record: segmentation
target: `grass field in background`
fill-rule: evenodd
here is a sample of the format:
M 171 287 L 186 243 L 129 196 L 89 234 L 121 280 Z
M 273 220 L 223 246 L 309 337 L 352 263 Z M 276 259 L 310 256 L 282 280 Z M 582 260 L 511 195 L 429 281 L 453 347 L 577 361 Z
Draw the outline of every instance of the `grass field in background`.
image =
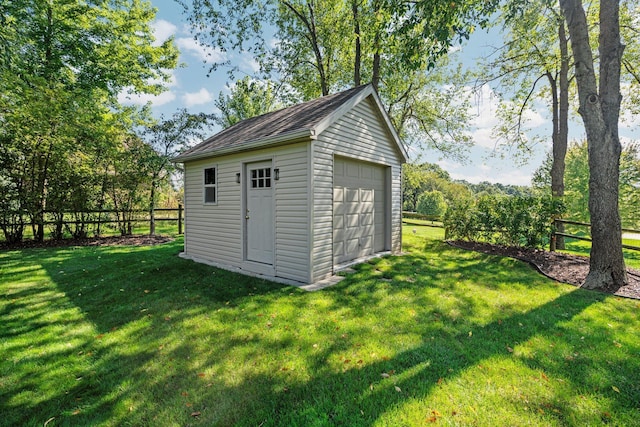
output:
M 459 250 L 441 243 L 442 229 L 412 225 L 404 226 L 404 255 L 383 258 L 359 265 L 339 285 L 313 293 L 220 270 L 179 258 L 183 239 L 153 247 L 77 247 L 0 251 L 0 425 L 141 425 L 352 426 L 475 425 L 637 425 L 640 397 L 640 302 L 583 290 L 546 279 L 525 264 L 515 260 Z
M 578 240 L 567 238 L 566 241 L 566 249 L 564 252 L 576 254 L 589 257 L 591 246 L 591 242 Z M 623 253 L 626 265 L 633 268 L 640 269 L 640 251 L 635 250 L 623 249 Z M 621 241 L 626 245 L 640 247 L 640 240 L 624 239 Z

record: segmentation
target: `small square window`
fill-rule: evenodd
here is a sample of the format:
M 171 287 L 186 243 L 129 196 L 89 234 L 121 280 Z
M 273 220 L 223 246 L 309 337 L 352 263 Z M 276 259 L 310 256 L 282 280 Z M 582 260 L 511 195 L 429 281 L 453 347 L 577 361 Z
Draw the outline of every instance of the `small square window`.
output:
M 271 188 L 271 168 L 264 168 L 260 169 L 255 169 L 251 170 L 251 188 Z
M 217 171 L 215 167 L 211 168 L 205 168 L 204 171 L 204 196 L 203 194 L 205 204 L 213 204 L 217 203 L 217 178 L 216 173 Z

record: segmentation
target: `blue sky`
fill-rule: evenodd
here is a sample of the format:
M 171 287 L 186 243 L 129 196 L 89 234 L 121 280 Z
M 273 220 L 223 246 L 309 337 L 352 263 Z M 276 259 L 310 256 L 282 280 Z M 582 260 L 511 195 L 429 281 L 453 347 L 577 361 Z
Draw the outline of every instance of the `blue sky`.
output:
M 157 96 L 135 95 L 129 97 L 121 96 L 121 102 L 143 104 L 151 101 L 153 114 L 169 116 L 179 108 L 187 108 L 191 113 L 203 112 L 210 113 L 215 112 L 213 102 L 221 91 L 228 91 L 229 80 L 224 68 L 208 76 L 209 68 L 206 64 L 214 60 L 229 59 L 240 68 L 241 73 L 252 75 L 256 70 L 256 65 L 249 56 L 232 53 L 224 54 L 214 49 L 198 45 L 191 35 L 181 7 L 172 0 L 152 0 L 152 4 L 159 10 L 153 25 L 156 39 L 160 42 L 173 35 L 180 50 L 180 62 L 184 65 L 172 72 L 172 78 L 167 91 Z M 491 135 L 491 130 L 497 123 L 496 114 L 497 98 L 490 88 L 485 87 L 475 101 L 473 109 L 474 114 L 472 135 L 475 143 L 469 154 L 469 160 L 463 164 L 444 158 L 439 152 L 421 151 L 420 160 L 439 164 L 455 179 L 463 179 L 475 183 L 483 181 L 498 182 L 505 184 L 529 185 L 532 173 L 539 167 L 551 143 L 536 146 L 527 164 L 519 164 L 510 158 L 502 159 L 493 155 L 495 143 Z M 489 34 L 483 31 L 478 31 L 472 35 L 470 40 L 462 46 L 460 56 L 465 66 L 473 67 L 476 60 L 489 54 L 492 46 L 500 46 L 500 33 L 494 30 Z M 549 135 L 550 130 L 550 120 L 543 105 L 537 111 L 529 114 L 531 134 Z M 623 138 L 640 139 L 638 121 L 621 125 L 620 133 Z M 581 123 L 575 119 L 570 125 L 570 139 L 584 139 L 584 131 Z M 212 133 L 221 130 L 213 128 Z

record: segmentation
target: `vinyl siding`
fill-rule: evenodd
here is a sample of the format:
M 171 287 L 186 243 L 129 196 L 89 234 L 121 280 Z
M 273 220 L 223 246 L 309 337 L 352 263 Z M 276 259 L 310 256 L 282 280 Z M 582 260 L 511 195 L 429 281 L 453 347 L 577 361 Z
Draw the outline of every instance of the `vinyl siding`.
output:
M 275 252 L 273 270 L 275 276 L 306 283 L 310 281 L 309 240 L 309 160 L 309 142 L 295 144 L 185 163 L 185 254 L 190 257 L 212 262 L 226 266 L 252 271 L 252 264 L 244 261 L 244 220 L 242 190 L 245 184 L 236 182 L 236 174 L 242 170 L 245 163 L 263 160 L 272 160 L 273 168 L 280 168 L 280 181 L 274 181 L 274 240 Z M 218 196 L 216 205 L 203 204 L 203 171 L 204 167 L 217 167 Z
M 340 156 L 387 166 L 389 184 L 385 185 L 390 193 L 391 212 L 390 225 L 390 234 L 391 242 L 385 242 L 386 248 L 396 253 L 401 251 L 401 157 L 391 137 L 388 133 L 371 99 L 367 98 L 356 106 L 318 136 L 317 140 L 313 142 L 313 172 L 314 192 L 313 197 L 314 219 L 312 258 L 313 262 L 313 280 L 320 280 L 331 275 L 333 271 L 333 166 L 334 156 Z
M 275 260 L 276 276 L 294 280 L 306 283 L 310 283 L 309 232 L 310 221 L 309 202 L 309 143 L 305 143 L 294 150 L 279 152 L 274 159 L 274 167 L 280 168 L 280 180 L 276 181 L 275 204 L 276 209 L 275 220 L 275 237 L 276 245 Z

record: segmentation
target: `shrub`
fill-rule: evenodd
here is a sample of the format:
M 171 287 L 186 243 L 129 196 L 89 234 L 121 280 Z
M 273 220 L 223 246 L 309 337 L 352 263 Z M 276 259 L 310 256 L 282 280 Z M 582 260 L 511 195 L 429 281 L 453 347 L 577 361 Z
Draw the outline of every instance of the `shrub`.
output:
M 443 219 L 447 238 L 474 241 L 480 241 L 511 246 L 519 246 L 537 248 L 546 245 L 553 230 L 553 218 L 557 217 L 565 210 L 561 202 L 548 196 L 515 196 L 483 195 L 474 201 L 451 204 L 447 210 Z

